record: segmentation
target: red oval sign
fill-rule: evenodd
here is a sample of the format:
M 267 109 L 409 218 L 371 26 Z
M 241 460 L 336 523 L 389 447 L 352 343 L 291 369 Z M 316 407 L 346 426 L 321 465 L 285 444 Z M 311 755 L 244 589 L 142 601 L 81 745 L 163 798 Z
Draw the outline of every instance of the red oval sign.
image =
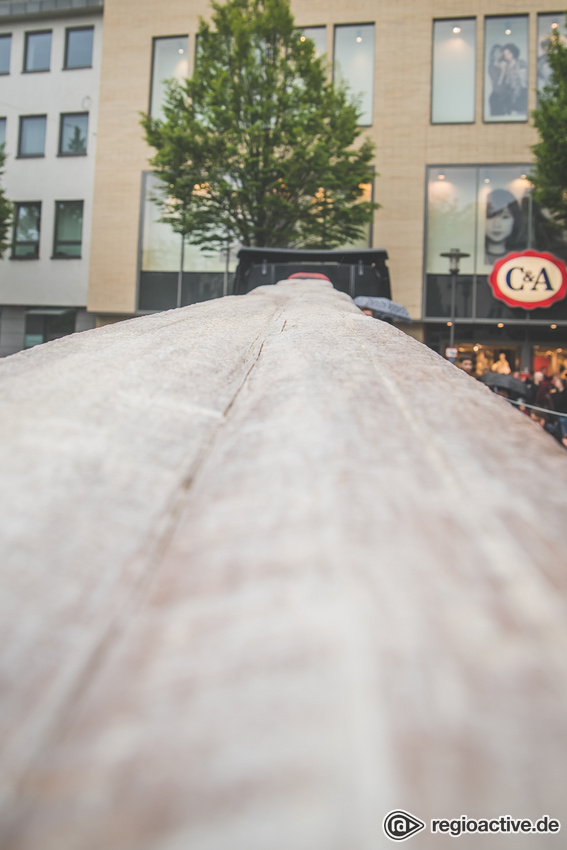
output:
M 567 271 L 564 262 L 550 253 L 527 250 L 522 252 L 511 253 L 496 262 L 488 279 L 493 291 L 494 297 L 513 307 L 518 307 L 528 310 L 539 308 L 547 308 L 567 295 Z

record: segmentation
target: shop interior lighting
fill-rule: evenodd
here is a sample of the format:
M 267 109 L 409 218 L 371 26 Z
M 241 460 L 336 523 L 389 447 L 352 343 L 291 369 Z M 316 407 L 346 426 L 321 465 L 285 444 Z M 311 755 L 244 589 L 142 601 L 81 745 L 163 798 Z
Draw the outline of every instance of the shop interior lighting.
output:
M 452 30 L 453 33 L 455 34 L 459 34 L 461 31 L 461 27 L 457 26 L 454 26 Z
M 179 48 L 178 52 L 179 54 L 183 54 L 184 52 L 183 48 Z
M 556 324 L 552 324 L 551 323 L 550 328 L 553 330 L 557 328 L 557 325 Z
M 498 323 L 497 326 L 498 328 L 502 328 L 504 327 L 504 323 Z
M 445 175 L 446 174 L 440 173 L 437 175 L 437 179 L 440 180 L 445 180 Z
M 484 181 L 485 184 L 489 184 L 491 182 L 490 179 L 491 178 L 485 178 Z
M 446 323 L 447 327 L 451 327 L 453 323 L 450 321 L 449 321 Z
M 356 41 L 357 43 L 361 43 L 362 41 L 362 37 L 359 32 L 356 37 Z
M 505 34 L 508 36 L 511 35 L 511 31 L 512 32 L 510 28 L 508 28 L 505 30 Z
M 300 38 L 301 43 L 306 41 L 306 38 L 303 34 Z
M 557 29 L 559 25 L 557 22 L 553 22 L 551 25 L 552 30 L 553 29 Z

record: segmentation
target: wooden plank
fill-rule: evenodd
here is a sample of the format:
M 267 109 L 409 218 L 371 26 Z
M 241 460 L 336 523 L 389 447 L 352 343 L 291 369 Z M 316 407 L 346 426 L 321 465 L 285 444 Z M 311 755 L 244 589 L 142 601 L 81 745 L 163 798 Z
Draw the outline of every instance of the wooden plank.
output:
M 403 807 L 420 817 L 567 817 L 563 776 L 567 747 L 567 641 L 564 500 L 567 466 L 563 450 L 537 426 L 476 382 L 397 329 L 361 315 L 349 299 L 319 282 L 299 281 L 82 334 L 5 360 L 0 366 L 3 563 L 1 740 L 4 809 L 0 824 L 1 847 L 11 850 L 147 850 L 368 850 L 390 844 L 380 830 L 388 810 Z M 557 837 L 532 836 L 529 848 L 559 846 Z M 415 846 L 436 846 L 440 839 L 421 833 Z M 511 847 L 521 839 L 498 836 L 498 847 Z M 460 847 L 477 846 L 481 839 L 460 837 Z

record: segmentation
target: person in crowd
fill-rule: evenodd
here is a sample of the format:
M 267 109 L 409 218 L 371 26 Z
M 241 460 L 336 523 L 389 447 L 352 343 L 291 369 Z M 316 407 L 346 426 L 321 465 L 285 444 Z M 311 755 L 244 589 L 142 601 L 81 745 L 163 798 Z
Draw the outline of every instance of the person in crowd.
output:
M 485 232 L 485 263 L 492 266 L 496 260 L 501 258 L 514 249 L 524 247 L 522 236 L 523 219 L 520 206 L 514 195 L 506 189 L 496 189 L 487 196 Z
M 566 415 L 558 417 L 559 424 L 562 436 L 567 435 L 567 384 L 557 375 L 553 377 L 552 382 L 553 386 L 550 391 L 555 411 Z
M 475 377 L 473 361 L 470 355 L 462 355 L 459 359 L 457 363 L 458 368 L 465 372 L 473 377 Z

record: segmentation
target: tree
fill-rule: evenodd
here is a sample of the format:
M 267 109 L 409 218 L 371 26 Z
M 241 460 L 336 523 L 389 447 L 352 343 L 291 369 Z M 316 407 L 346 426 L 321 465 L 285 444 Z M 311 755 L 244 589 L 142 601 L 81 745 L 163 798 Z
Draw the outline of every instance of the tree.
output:
M 3 257 L 9 245 L 9 241 L 8 237 L 12 221 L 12 206 L 5 194 L 0 184 L 0 258 Z M 0 145 L 0 178 L 3 174 L 3 167 L 5 162 L 6 156 L 3 149 L 3 145 Z
M 551 72 L 550 80 L 539 95 L 538 108 L 531 113 L 541 140 L 531 148 L 535 156 L 535 166 L 529 178 L 534 186 L 534 199 L 543 207 L 547 208 L 552 216 L 552 221 L 563 228 L 567 228 L 567 47 L 557 29 L 547 40 L 546 53 Z
M 361 200 L 364 185 L 373 179 L 374 144 L 367 138 L 354 147 L 361 132 L 357 124 L 360 112 L 344 88 L 328 81 L 324 60 L 315 56 L 314 44 L 296 29 L 287 0 L 229 0 L 224 4 L 213 2 L 212 26 L 201 19 L 198 31 L 196 64 L 193 76 L 182 84 L 169 83 L 163 121 L 143 114 L 142 123 L 148 144 L 157 150 L 151 162 L 163 184 L 162 219 L 193 243 L 214 250 L 235 242 L 253 246 L 290 247 L 333 247 L 359 239 L 378 204 Z

